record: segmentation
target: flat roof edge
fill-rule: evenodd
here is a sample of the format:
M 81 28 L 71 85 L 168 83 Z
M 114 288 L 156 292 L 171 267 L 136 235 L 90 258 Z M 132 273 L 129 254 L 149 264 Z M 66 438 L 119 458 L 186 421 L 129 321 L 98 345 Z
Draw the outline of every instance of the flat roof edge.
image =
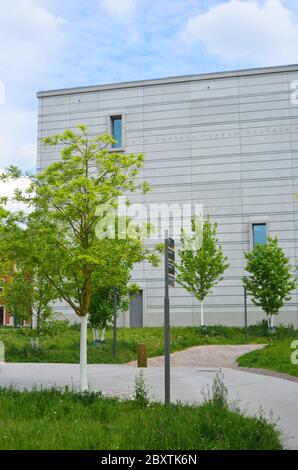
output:
M 294 71 L 298 71 L 298 64 L 289 64 L 291 65 L 263 67 L 248 69 L 243 69 L 228 71 L 204 73 L 191 75 L 167 77 L 163 78 L 140 80 L 125 82 L 99 85 L 85 86 L 61 89 L 42 91 L 38 91 L 37 96 L 38 98 L 81 93 L 129 88 L 167 84 L 189 82 L 199 80 L 204 80 L 226 78 L 246 76 L 274 73 L 280 73 Z

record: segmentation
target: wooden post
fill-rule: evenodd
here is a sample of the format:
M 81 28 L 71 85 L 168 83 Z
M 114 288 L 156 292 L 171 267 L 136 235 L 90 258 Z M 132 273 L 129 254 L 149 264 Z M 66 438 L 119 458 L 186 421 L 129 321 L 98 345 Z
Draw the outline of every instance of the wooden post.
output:
M 146 368 L 147 366 L 147 346 L 144 344 L 139 344 L 138 347 L 138 367 L 141 368 Z

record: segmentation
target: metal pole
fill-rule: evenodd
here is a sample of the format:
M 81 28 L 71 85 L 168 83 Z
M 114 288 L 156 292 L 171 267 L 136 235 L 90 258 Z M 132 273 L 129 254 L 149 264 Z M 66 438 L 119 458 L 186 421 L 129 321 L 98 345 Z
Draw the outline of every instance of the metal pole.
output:
M 247 292 L 245 286 L 244 288 L 244 305 L 245 327 L 245 335 L 246 341 L 248 338 L 248 328 L 247 311 Z
M 168 231 L 166 231 L 165 246 L 165 287 L 164 310 L 164 348 L 165 370 L 165 404 L 168 405 L 170 404 L 170 323 L 169 300 L 169 290 L 168 267 L 168 250 L 169 244 L 168 235 Z
M 116 285 L 114 288 L 114 326 L 113 351 L 113 356 L 116 357 L 117 349 L 117 297 L 118 291 Z

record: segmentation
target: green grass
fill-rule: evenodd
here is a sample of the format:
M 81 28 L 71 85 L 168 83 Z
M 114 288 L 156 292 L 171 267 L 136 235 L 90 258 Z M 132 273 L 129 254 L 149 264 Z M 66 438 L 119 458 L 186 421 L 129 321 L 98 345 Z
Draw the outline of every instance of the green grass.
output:
M 29 450 L 67 449 L 102 450 L 150 450 L 181 449 L 185 450 L 218 449 L 264 449 L 268 450 L 281 449 L 280 437 L 274 425 L 270 424 L 262 417 L 249 418 L 238 412 L 230 411 L 226 406 L 210 400 L 197 407 L 178 404 L 168 407 L 154 403 L 144 406 L 136 401 L 122 401 L 110 398 L 104 398 L 95 393 L 81 394 L 68 391 L 61 392 L 57 390 L 22 392 L 11 389 L 0 389 L 0 449 Z
M 6 362 L 38 362 L 61 363 L 79 363 L 79 338 L 80 334 L 78 326 L 72 326 L 64 333 L 52 338 L 41 338 L 39 351 L 37 353 L 30 345 L 30 340 L 24 333 L 24 329 L 16 329 L 8 327 L 0 328 L 0 340 L 5 343 Z M 112 355 L 113 348 L 112 329 L 108 330 L 105 345 L 94 347 L 90 330 L 88 337 L 88 363 L 124 363 L 136 359 L 138 344 L 143 343 L 147 345 L 149 357 L 162 355 L 164 350 L 163 328 L 148 328 L 130 329 L 118 328 L 118 353 L 116 359 Z M 192 346 L 214 344 L 244 344 L 248 342 L 253 343 L 266 343 L 272 340 L 266 334 L 266 330 L 259 326 L 253 326 L 249 328 L 249 338 L 247 342 L 242 328 L 217 326 L 203 328 L 193 327 L 179 327 L 171 329 L 171 352 L 179 351 Z
M 291 347 L 292 339 L 287 338 L 285 339 L 277 340 L 268 345 L 266 348 L 246 354 L 238 358 L 238 364 L 242 367 L 261 368 L 289 374 L 298 377 L 298 365 L 291 364 L 291 355 L 294 351 Z
M 203 328 L 193 327 L 179 327 L 171 329 L 171 352 L 179 351 L 196 345 L 262 343 L 269 345 L 265 348 L 242 356 L 238 361 L 240 366 L 246 367 L 263 368 L 298 376 L 298 366 L 292 365 L 290 359 L 292 351 L 290 347 L 292 340 L 298 337 L 298 330 L 291 327 L 278 327 L 274 334 L 270 334 L 265 324 L 249 326 L 247 341 L 242 328 L 218 326 L 212 326 Z M 67 331 L 53 338 L 41 338 L 39 351 L 34 350 L 30 345 L 30 340 L 24 333 L 24 329 L 0 328 L 0 340 L 5 343 L 6 362 L 30 362 L 79 363 L 79 342 L 80 332 L 78 326 L 69 327 Z M 149 328 L 131 329 L 118 328 L 118 352 L 116 358 L 113 357 L 113 348 L 112 329 L 108 330 L 105 344 L 100 346 L 93 346 L 91 330 L 89 331 L 88 342 L 88 363 L 125 363 L 136 359 L 138 344 L 143 343 L 147 345 L 149 357 L 162 355 L 164 350 L 163 328 Z

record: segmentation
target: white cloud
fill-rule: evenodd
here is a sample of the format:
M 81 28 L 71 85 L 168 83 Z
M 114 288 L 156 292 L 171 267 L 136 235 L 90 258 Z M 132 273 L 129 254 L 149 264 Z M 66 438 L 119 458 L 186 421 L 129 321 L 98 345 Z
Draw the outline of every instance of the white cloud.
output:
M 14 195 L 14 191 L 17 189 L 24 191 L 28 187 L 30 183 L 28 179 L 24 178 L 18 178 L 17 180 L 13 180 L 3 183 L 5 182 L 0 181 L 0 197 L 8 197 L 8 201 L 5 208 L 11 211 L 23 210 L 24 212 L 28 212 L 28 206 L 22 203 L 17 203 L 12 200 Z M 0 174 L 3 174 L 3 169 L 0 169 Z
M 136 8 L 137 4 L 137 0 L 102 0 L 102 4 L 105 9 L 109 14 L 118 18 L 128 17 L 132 15 L 134 12 Z
M 298 26 L 294 19 L 293 13 L 284 6 L 280 0 L 266 0 L 266 2 L 231 0 L 213 7 L 207 12 L 196 16 L 189 19 L 182 33 L 182 38 L 189 43 L 202 42 L 208 51 L 219 56 L 228 61 L 241 60 L 260 65 L 271 65 L 297 62 Z
M 61 18 L 57 17 L 45 9 L 39 6 L 32 0 L 8 0 L 1 2 L 0 15 L 0 46 L 1 68 L 3 74 L 0 78 L 6 82 L 7 89 L 11 81 L 28 81 L 38 73 L 44 70 L 44 68 L 49 66 L 49 61 L 57 51 L 62 42 L 62 26 L 65 21 Z
M 24 169 L 34 169 L 36 166 L 36 144 L 34 143 L 37 139 L 36 133 L 37 121 L 37 117 L 35 109 L 29 110 L 25 108 L 12 108 L 5 106 L 0 106 L 0 164 L 1 168 L 14 164 L 19 166 Z
M 5 103 L 0 106 L 0 167 L 4 167 L 10 164 L 14 164 L 26 169 L 34 169 L 36 165 L 36 158 L 35 143 L 37 138 L 36 131 L 37 124 L 36 99 L 35 95 L 37 84 L 54 70 L 56 65 L 63 61 L 63 46 L 65 42 L 64 31 L 64 20 L 40 5 L 40 0 L 1 0 L 0 14 L 0 95 L 6 92 Z M 1 83 L 3 87 L 1 94 Z

